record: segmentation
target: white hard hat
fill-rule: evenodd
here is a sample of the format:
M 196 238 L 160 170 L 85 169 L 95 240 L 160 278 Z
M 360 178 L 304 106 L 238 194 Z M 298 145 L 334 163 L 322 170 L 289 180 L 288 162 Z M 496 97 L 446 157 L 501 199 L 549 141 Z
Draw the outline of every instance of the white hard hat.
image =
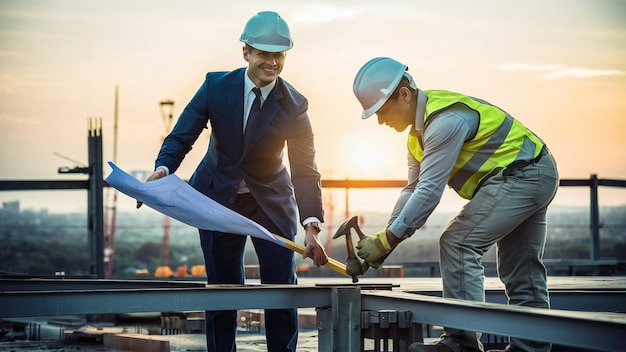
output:
M 366 119 L 375 113 L 388 99 L 393 93 L 400 82 L 401 78 L 405 76 L 409 79 L 410 85 L 415 90 L 416 86 L 412 78 L 407 72 L 408 66 L 388 57 L 378 57 L 370 60 L 361 67 L 355 78 L 353 86 L 353 91 L 363 108 L 362 119 Z
M 280 52 L 288 50 L 293 47 L 293 42 L 290 35 L 290 31 L 286 22 L 278 13 L 270 11 L 264 11 L 258 13 L 247 21 L 239 41 L 246 43 L 256 49 L 269 52 Z

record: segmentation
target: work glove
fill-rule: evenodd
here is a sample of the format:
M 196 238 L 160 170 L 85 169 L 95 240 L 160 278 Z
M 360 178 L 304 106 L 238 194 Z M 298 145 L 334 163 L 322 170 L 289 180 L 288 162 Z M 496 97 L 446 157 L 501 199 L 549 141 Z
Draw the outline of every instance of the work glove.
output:
M 377 269 L 382 265 L 383 261 L 387 258 L 388 254 L 387 254 L 382 257 L 378 259 L 370 264 L 364 261 L 361 261 L 358 257 L 348 258 L 346 265 L 346 270 L 347 274 L 353 277 L 358 276 L 365 274 L 370 267 Z
M 384 255 L 376 260 L 367 264 L 374 269 L 378 269 L 383 263 L 390 253 L 388 253 Z
M 376 269 L 380 266 L 386 257 L 387 254 L 391 252 L 391 248 L 386 235 L 386 229 L 384 229 L 379 232 L 368 236 L 360 240 L 357 245 L 357 255 L 367 263 L 367 264 Z
M 348 258 L 347 262 L 346 263 L 346 270 L 347 274 L 353 277 L 362 275 L 368 270 L 369 266 L 366 262 L 361 261 L 358 257 L 354 257 L 352 258 Z

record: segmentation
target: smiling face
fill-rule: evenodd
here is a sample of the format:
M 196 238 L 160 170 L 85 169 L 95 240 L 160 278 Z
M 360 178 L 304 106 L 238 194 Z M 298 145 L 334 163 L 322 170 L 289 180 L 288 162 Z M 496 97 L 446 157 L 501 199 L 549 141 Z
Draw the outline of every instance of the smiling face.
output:
M 398 132 L 402 132 L 410 125 L 414 123 L 415 115 L 415 99 L 412 99 L 411 91 L 407 87 L 402 87 L 397 91 L 397 95 L 393 94 L 376 113 L 379 125 L 385 124 Z
M 286 52 L 269 52 L 258 50 L 246 45 L 243 48 L 243 54 L 244 58 L 248 63 L 248 73 L 249 77 L 257 87 L 263 87 L 276 79 L 282 71 L 285 62 Z

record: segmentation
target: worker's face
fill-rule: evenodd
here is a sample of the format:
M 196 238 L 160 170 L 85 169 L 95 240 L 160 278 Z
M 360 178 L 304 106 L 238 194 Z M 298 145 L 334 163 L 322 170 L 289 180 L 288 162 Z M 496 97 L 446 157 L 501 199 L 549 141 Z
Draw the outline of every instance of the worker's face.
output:
M 412 108 L 411 99 L 411 93 L 408 88 L 402 87 L 396 99 L 388 99 L 376 113 L 379 125 L 385 124 L 399 132 L 403 131 L 414 122 L 415 114 L 415 108 Z
M 257 87 L 263 87 L 276 79 L 281 72 L 284 66 L 286 56 L 286 52 L 267 52 L 243 46 L 243 55 L 245 60 L 249 63 L 248 68 L 248 74 L 250 79 L 254 82 Z

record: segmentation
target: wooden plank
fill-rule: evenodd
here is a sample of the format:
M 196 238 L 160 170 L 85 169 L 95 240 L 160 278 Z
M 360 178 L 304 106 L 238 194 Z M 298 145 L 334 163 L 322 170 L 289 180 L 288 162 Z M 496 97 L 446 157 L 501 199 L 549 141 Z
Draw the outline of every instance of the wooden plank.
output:
M 170 352 L 170 346 L 169 341 L 165 337 L 154 335 L 147 335 L 123 333 L 124 334 L 105 334 L 103 338 L 103 347 L 108 350 L 113 350 L 135 352 Z

